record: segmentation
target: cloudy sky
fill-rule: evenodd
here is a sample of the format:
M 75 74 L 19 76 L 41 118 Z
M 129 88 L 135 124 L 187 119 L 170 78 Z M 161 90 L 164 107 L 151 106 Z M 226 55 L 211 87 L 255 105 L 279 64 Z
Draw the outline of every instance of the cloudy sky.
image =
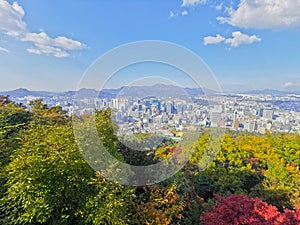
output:
M 176 43 L 191 50 L 201 57 L 213 72 L 224 91 L 260 89 L 268 88 L 286 90 L 300 90 L 300 0 L 171 0 L 167 1 L 153 0 L 50 0 L 29 1 L 25 0 L 14 1 L 0 0 L 0 90 L 9 90 L 22 87 L 34 90 L 53 90 L 57 91 L 75 89 L 87 68 L 100 56 L 111 49 L 129 42 L 145 40 L 161 40 Z M 124 74 L 119 80 L 120 85 L 127 82 Z

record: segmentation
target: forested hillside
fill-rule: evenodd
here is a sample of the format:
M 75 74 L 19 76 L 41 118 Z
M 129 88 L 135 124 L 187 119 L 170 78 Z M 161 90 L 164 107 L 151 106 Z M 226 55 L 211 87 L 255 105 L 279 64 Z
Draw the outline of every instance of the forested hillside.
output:
M 189 162 L 174 176 L 157 184 L 138 187 L 126 186 L 109 180 L 102 176 L 100 172 L 94 171 L 86 161 L 76 143 L 73 132 L 72 119 L 59 107 L 50 108 L 40 100 L 31 103 L 30 110 L 1 97 L 0 105 L 0 225 L 36 225 L 40 224 L 55 225 L 67 225 L 82 224 L 87 225 L 110 224 L 159 224 L 163 225 L 174 224 L 193 225 L 197 224 L 212 225 L 217 224 L 240 225 L 300 225 L 300 134 L 275 133 L 262 135 L 229 131 L 214 137 L 221 142 L 220 148 L 213 160 L 206 169 L 201 169 L 214 146 L 209 129 L 199 133 L 199 139 L 189 147 L 194 151 Z M 176 142 L 166 139 L 157 149 L 143 152 L 134 151 L 123 144 L 114 133 L 115 125 L 110 118 L 111 110 L 95 111 L 97 128 L 100 139 L 111 154 L 120 161 L 136 165 L 145 165 L 154 163 L 163 158 L 171 157 L 178 148 Z

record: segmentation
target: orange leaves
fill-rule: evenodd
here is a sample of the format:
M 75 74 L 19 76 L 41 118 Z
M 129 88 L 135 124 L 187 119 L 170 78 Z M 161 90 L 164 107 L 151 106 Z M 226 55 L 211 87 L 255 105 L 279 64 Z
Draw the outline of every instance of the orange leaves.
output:
M 137 212 L 139 221 L 147 221 L 144 223 L 151 225 L 167 225 L 172 224 L 173 219 L 182 219 L 183 217 L 182 212 L 184 208 L 184 204 L 180 196 L 175 187 L 160 187 L 156 185 L 144 187 L 145 192 L 143 200 L 137 206 Z M 146 200 L 146 194 L 150 195 Z

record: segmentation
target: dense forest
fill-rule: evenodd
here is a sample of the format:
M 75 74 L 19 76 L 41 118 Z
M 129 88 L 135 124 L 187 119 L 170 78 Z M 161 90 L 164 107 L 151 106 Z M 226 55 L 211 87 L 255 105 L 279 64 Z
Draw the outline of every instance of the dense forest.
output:
M 94 171 L 86 161 L 76 143 L 73 131 L 72 120 L 60 106 L 48 107 L 40 99 L 30 103 L 30 109 L 0 97 L 0 225 L 36 225 L 41 224 L 54 225 L 145 224 L 167 225 L 172 224 L 195 225 L 199 224 L 208 225 L 300 225 L 300 134 L 268 133 L 263 135 L 227 130 L 214 138 L 221 143 L 220 148 L 207 168 L 199 169 L 214 147 L 210 130 L 203 129 L 198 138 L 190 147 L 194 152 L 188 163 L 172 177 L 156 184 L 137 187 L 124 185 L 108 180 L 98 171 Z M 166 139 L 163 144 L 156 149 L 150 151 L 137 152 L 125 146 L 115 134 L 116 125 L 111 120 L 111 109 L 95 111 L 98 134 L 107 150 L 116 158 L 129 164 L 142 165 L 154 163 L 164 158 L 171 157 L 176 149 L 176 142 Z

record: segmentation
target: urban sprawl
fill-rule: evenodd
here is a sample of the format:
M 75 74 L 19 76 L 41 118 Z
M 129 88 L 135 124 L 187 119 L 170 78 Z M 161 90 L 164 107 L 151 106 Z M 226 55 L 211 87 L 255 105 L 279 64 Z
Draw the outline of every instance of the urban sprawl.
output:
M 81 98 L 75 102 L 72 97 L 54 96 L 50 98 L 44 98 L 44 102 L 50 106 L 60 106 L 70 114 L 74 112 L 81 114 L 88 114 L 92 113 L 94 109 L 104 109 L 109 107 L 114 110 L 113 118 L 118 124 L 120 133 L 128 134 L 139 133 L 161 133 L 171 136 L 180 136 L 180 132 L 186 130 L 196 130 L 205 127 L 216 127 L 227 128 L 235 130 L 261 133 L 272 132 L 277 132 L 300 133 L 300 95 L 291 95 L 279 96 L 248 94 L 235 94 L 233 95 L 195 96 L 187 98 L 149 97 L 144 98 L 134 97 L 100 98 Z M 26 104 L 33 100 L 37 99 L 40 97 L 27 96 L 12 99 L 12 100 Z

